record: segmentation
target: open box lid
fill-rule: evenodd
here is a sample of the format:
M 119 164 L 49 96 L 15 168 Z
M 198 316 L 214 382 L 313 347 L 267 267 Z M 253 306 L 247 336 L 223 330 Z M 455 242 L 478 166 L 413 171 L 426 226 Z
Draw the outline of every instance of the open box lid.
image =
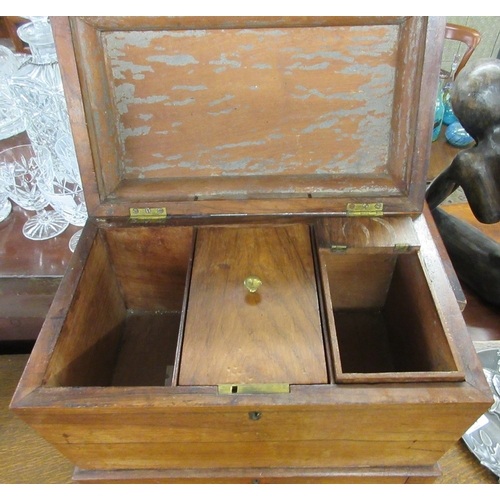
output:
M 437 18 L 403 17 L 380 18 L 320 17 L 262 18 L 178 17 L 51 17 L 89 213 L 93 216 L 128 216 L 131 209 L 162 207 L 171 215 L 345 213 L 363 203 L 370 213 L 420 214 L 423 204 L 445 20 Z

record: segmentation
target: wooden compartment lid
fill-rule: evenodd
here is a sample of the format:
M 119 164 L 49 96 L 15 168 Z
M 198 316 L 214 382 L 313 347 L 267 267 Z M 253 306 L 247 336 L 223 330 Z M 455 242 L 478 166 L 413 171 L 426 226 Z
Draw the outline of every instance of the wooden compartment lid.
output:
M 163 207 L 171 215 L 346 213 L 356 203 L 371 206 L 383 213 L 419 213 L 422 209 L 444 28 L 444 19 L 412 17 L 287 17 L 236 18 L 204 17 L 51 17 L 90 216 L 128 216 L 131 208 Z

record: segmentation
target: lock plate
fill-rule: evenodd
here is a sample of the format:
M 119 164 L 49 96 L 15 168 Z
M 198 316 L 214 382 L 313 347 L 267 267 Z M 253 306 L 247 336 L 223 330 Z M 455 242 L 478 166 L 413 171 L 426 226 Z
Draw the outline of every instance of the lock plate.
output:
M 268 384 L 222 384 L 218 385 L 218 394 L 232 395 L 237 394 L 262 394 L 285 393 L 290 393 L 290 386 L 286 383 L 270 383 Z

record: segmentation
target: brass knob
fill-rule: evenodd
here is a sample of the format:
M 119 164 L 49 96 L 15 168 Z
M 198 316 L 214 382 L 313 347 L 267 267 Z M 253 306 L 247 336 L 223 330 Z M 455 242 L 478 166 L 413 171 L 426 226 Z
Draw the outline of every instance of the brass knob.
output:
M 248 276 L 244 281 L 244 285 L 250 293 L 255 293 L 263 283 L 262 282 L 257 276 Z

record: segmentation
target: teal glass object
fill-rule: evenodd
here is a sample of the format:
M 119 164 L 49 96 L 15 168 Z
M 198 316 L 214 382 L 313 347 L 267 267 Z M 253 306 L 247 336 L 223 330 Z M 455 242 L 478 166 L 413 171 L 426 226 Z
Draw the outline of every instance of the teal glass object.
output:
M 442 90 L 440 89 L 437 96 L 436 101 L 435 107 L 434 124 L 433 128 L 432 141 L 437 140 L 442 126 L 445 108 L 442 98 Z
M 449 143 L 456 147 L 465 147 L 470 145 L 475 141 L 467 132 L 460 123 L 461 122 L 456 121 L 448 126 L 445 135 L 446 138 Z
M 455 115 L 452 108 L 451 103 L 450 92 L 451 88 L 444 92 L 443 99 L 444 108 L 443 121 L 444 125 L 449 125 L 458 121 L 458 119 Z

